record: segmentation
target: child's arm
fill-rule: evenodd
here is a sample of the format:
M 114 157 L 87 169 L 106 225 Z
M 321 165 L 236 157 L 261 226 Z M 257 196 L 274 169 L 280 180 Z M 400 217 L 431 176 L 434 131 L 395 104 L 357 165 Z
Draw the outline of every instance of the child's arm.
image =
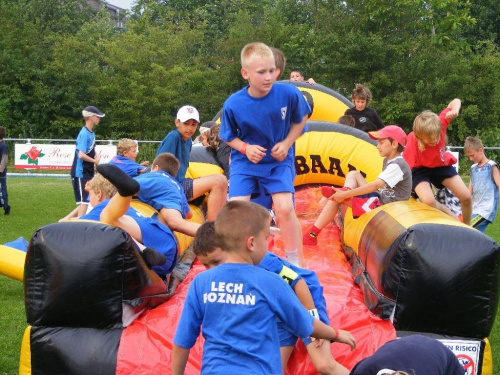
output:
M 1 154 L 0 169 L 0 173 L 4 173 L 3 172 L 7 166 L 8 160 L 8 156 L 7 154 L 3 154 L 2 156 Z
M 376 180 L 366 184 L 353 189 L 344 191 L 342 190 L 337 190 L 335 194 L 334 193 L 330 199 L 334 199 L 336 202 L 340 203 L 346 199 L 357 196 L 374 192 L 384 186 L 385 182 L 378 178 Z
M 308 115 L 305 115 L 300 123 L 292 123 L 290 130 L 288 134 L 283 141 L 276 143 L 271 150 L 271 155 L 275 160 L 281 161 L 285 159 L 288 153 L 289 148 L 291 147 L 297 138 L 301 135 L 308 117 Z
M 315 319 L 313 323 L 313 331 L 311 335 L 312 337 L 326 339 L 328 340 L 346 344 L 350 346 L 352 350 L 356 347 L 356 343 L 354 338 L 350 332 L 345 330 L 335 329 L 329 326 L 317 319 Z
M 161 216 L 165 221 L 167 225 L 171 230 L 175 231 L 194 237 L 197 231 L 200 226 L 200 224 L 193 222 L 188 221 L 184 219 L 179 211 L 175 209 L 163 208 L 159 211 Z
M 309 289 L 306 283 L 303 279 L 299 279 L 293 287 L 293 289 L 299 300 L 304 307 L 308 310 L 316 309 L 315 308 L 315 307 L 313 299 Z
M 447 112 L 445 118 L 449 120 L 451 120 L 457 117 L 458 117 L 461 106 L 461 100 L 457 98 L 455 98 L 448 104 L 447 108 L 450 108 L 451 110 Z
M 492 169 L 492 176 L 495 183 L 498 189 L 499 199 L 500 201 L 500 173 L 498 167 L 495 165 Z M 500 214 L 500 209 L 499 211 L 499 216 Z
M 190 350 L 179 346 L 175 344 L 173 344 L 172 357 L 172 374 L 175 375 L 183 375 L 189 354 Z
M 243 141 L 238 138 L 236 138 L 231 141 L 226 142 L 230 147 L 246 155 L 249 160 L 253 163 L 258 163 L 266 154 L 267 149 L 264 148 L 258 145 L 251 145 Z

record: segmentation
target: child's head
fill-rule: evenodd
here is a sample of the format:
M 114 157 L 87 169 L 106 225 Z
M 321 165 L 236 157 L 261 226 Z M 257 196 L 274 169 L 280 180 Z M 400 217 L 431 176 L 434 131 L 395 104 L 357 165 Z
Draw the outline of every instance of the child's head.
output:
M 151 168 L 152 171 L 162 171 L 166 172 L 172 176 L 172 177 L 176 177 L 180 166 L 179 160 L 171 153 L 165 152 L 157 155 L 153 161 Z
M 227 255 L 221 248 L 217 237 L 215 233 L 215 226 L 213 221 L 207 221 L 200 226 L 195 235 L 193 243 L 193 251 L 200 262 L 208 269 L 210 269 L 222 263 L 224 263 Z
M 413 125 L 413 131 L 418 143 L 418 147 L 420 151 L 424 151 L 426 146 L 433 147 L 439 144 L 440 140 L 440 135 L 442 128 L 440 120 L 438 116 L 432 111 L 426 110 L 421 113 L 415 117 Z
M 282 51 L 276 48 L 272 47 L 270 47 L 273 53 L 275 61 L 276 71 L 276 75 L 275 80 L 279 80 L 283 73 L 285 69 L 286 65 L 286 59 Z
M 86 185 L 85 188 L 89 191 L 90 203 L 93 206 L 95 206 L 103 200 L 112 198 L 116 193 L 117 191 L 114 185 L 108 180 L 100 174 L 96 174 Z
M 253 97 L 260 98 L 265 96 L 269 93 L 276 78 L 276 66 L 274 56 L 272 50 L 266 45 L 259 42 L 247 44 L 241 51 L 241 62 L 242 66 L 241 70 L 241 74 L 244 79 L 248 81 L 248 94 Z
M 371 92 L 369 88 L 361 84 L 356 84 L 355 87 L 352 92 L 352 100 L 357 110 L 360 111 L 364 110 L 369 104 L 372 98 L 372 96 Z
M 351 115 L 343 115 L 336 121 L 340 124 L 347 125 L 345 126 L 355 127 L 355 118 Z
M 175 123 L 177 129 L 184 141 L 192 137 L 195 133 L 198 125 L 200 121 L 199 118 L 199 114 L 196 108 L 189 105 L 185 105 L 178 110 L 176 118 Z
M 377 148 L 382 157 L 387 157 L 394 153 L 401 154 L 404 150 L 405 145 L 406 147 L 407 138 L 406 134 L 403 129 L 398 126 L 394 125 L 389 125 L 377 131 L 372 131 L 368 133 L 371 138 L 377 140 L 378 142 Z
M 220 124 L 215 124 L 207 133 L 207 145 L 215 150 L 217 150 L 219 146 L 221 140 L 219 136 Z
M 90 123 L 93 127 L 94 126 L 98 124 L 101 118 L 105 116 L 105 114 L 100 111 L 97 107 L 93 106 L 87 106 L 89 107 L 85 107 L 82 111 L 82 115 L 84 119 L 86 124 Z
M 2 126 L 0 126 L 0 140 L 3 140 L 5 138 L 6 134 L 6 128 Z
M 293 69 L 290 73 L 289 81 L 296 81 L 300 82 L 304 81 L 304 77 L 302 71 L 298 69 Z
M 207 140 L 209 133 L 211 129 L 216 123 L 213 121 L 209 121 L 202 123 L 199 128 L 200 134 L 197 138 L 197 140 L 203 144 L 204 146 L 208 146 Z
M 122 156 L 135 160 L 137 156 L 137 144 L 134 140 L 126 138 L 122 138 L 119 142 L 117 146 L 117 153 Z
M 254 203 L 243 201 L 230 201 L 224 205 L 218 214 L 215 224 L 215 231 L 221 247 L 225 252 L 247 254 L 251 257 L 253 264 L 259 264 L 266 252 L 268 247 L 267 240 L 270 225 L 269 220 L 269 212 L 263 207 Z
M 478 163 L 485 158 L 483 142 L 479 138 L 470 136 L 466 138 L 464 145 L 464 152 L 467 157 L 474 163 Z

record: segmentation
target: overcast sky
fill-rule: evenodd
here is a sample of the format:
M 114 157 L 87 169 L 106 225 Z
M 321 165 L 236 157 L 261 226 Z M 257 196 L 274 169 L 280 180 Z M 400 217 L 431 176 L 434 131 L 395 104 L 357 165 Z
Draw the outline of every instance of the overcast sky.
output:
M 132 6 L 135 2 L 135 0 L 107 0 L 107 2 L 113 5 L 117 6 L 121 8 L 130 10 Z

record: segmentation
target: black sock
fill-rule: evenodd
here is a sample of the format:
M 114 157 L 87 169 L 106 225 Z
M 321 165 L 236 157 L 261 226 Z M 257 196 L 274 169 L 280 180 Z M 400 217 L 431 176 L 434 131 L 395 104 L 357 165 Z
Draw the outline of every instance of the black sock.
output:
M 114 165 L 110 164 L 99 164 L 97 167 L 97 171 L 104 177 L 110 181 L 116 188 L 118 192 L 121 196 L 126 197 L 132 196 L 140 190 L 140 186 L 138 182 L 124 172 L 118 167 Z

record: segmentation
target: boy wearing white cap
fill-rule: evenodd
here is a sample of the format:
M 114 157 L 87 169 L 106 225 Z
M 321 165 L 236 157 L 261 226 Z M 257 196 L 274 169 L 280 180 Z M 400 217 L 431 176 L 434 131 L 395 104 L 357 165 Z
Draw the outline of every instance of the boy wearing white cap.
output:
M 80 131 L 76 141 L 76 148 L 71 170 L 71 175 L 76 205 L 78 206 L 77 217 L 84 215 L 88 207 L 88 193 L 85 189 L 85 184 L 94 177 L 94 169 L 99 161 L 99 156 L 95 151 L 95 134 L 92 128 L 99 123 L 101 118 L 105 116 L 96 106 L 88 106 L 82 110 L 82 114 L 85 124 Z
M 378 141 L 377 148 L 380 154 L 384 158 L 382 171 L 374 181 L 368 183 L 359 171 L 352 171 L 347 174 L 343 188 L 337 189 L 330 186 L 322 186 L 322 195 L 329 199 L 313 226 L 303 236 L 303 245 L 317 245 L 317 237 L 322 229 L 333 220 L 341 203 L 352 207 L 353 217 L 357 217 L 381 205 L 396 201 L 408 200 L 411 194 L 412 184 L 412 176 L 410 168 L 401 155 L 405 147 L 407 138 L 405 132 L 399 126 L 389 125 L 377 131 L 368 132 L 369 137 Z
M 187 200 L 191 201 L 209 192 L 207 203 L 207 220 L 213 221 L 226 200 L 227 192 L 227 178 L 223 175 L 211 175 L 194 179 L 185 178 L 186 172 L 189 165 L 189 159 L 192 146 L 192 141 L 191 137 L 195 134 L 198 125 L 200 121 L 198 112 L 196 108 L 190 105 L 185 105 L 178 110 L 175 122 L 176 129 L 169 132 L 160 145 L 156 154 L 156 156 L 167 151 L 172 154 L 179 160 L 180 166 L 176 178 L 183 187 Z

